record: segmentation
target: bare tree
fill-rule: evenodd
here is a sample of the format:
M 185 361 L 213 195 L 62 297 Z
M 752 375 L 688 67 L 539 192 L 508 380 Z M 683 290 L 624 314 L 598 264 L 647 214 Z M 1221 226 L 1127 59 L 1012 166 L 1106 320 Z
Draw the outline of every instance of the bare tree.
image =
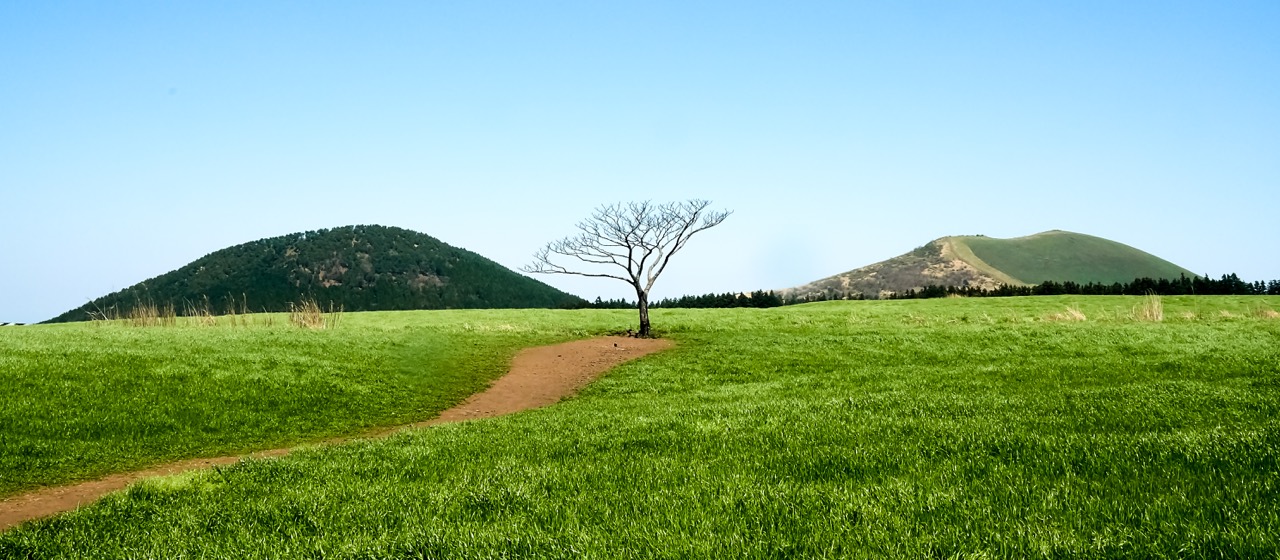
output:
M 732 211 L 709 211 L 710 200 L 693 200 L 655 204 L 647 201 L 612 204 L 598 207 L 589 218 L 577 224 L 580 233 L 548 244 L 535 254 L 535 262 L 521 269 L 528 273 L 562 274 L 618 279 L 629 284 L 636 290 L 640 322 L 638 336 L 650 336 L 648 297 L 655 282 L 666 268 L 674 254 L 683 248 L 694 234 L 718 225 L 730 215 Z M 556 263 L 552 259 L 569 259 L 574 268 Z M 585 264 L 590 269 L 603 270 L 598 272 L 576 270 Z

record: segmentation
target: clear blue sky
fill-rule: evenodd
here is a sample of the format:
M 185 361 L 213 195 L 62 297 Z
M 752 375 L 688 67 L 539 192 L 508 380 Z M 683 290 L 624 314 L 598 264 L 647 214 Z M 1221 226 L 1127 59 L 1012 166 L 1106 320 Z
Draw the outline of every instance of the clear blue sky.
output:
M 601 203 L 703 197 L 736 212 L 724 225 L 698 235 L 655 288 L 655 297 L 793 286 L 901 254 L 940 236 L 962 234 L 1015 237 L 1058 228 L 1111 238 L 1213 276 L 1234 272 L 1249 280 L 1280 279 L 1280 1 L 1257 2 L 443 2 L 0 2 L 0 273 L 0 321 L 40 321 L 233 244 L 304 230 L 372 223 L 416 229 L 516 268 Z M 553 276 L 540 279 L 584 297 L 629 295 L 622 282 Z

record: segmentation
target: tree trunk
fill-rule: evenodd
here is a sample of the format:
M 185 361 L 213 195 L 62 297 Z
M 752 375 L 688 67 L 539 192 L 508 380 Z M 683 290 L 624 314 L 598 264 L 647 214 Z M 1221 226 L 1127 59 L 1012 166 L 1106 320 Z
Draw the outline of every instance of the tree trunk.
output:
M 647 292 L 637 289 L 639 315 L 640 323 L 637 337 L 646 338 L 650 336 L 650 322 L 648 306 L 648 297 Z

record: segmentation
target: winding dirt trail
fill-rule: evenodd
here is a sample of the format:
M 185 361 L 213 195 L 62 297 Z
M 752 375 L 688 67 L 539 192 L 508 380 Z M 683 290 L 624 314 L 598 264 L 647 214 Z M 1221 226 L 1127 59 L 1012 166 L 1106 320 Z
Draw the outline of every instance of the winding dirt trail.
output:
M 320 446 L 360 439 L 382 438 L 405 429 L 498 416 L 549 405 L 573 394 L 616 365 L 671 347 L 673 343 L 667 340 L 606 337 L 524 349 L 516 355 L 507 374 L 495 381 L 490 387 L 428 421 L 375 429 L 356 435 L 320 441 Z M 286 455 L 297 448 L 280 448 L 240 455 L 184 460 L 137 471 L 110 475 L 100 479 L 69 485 L 43 488 L 0 500 L 0 532 L 27 521 L 75 509 L 141 479 L 236 463 L 244 458 L 260 458 Z

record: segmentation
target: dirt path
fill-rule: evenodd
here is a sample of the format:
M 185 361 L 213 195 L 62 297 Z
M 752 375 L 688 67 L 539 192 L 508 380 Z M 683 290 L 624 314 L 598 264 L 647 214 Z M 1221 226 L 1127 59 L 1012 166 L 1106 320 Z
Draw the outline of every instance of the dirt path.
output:
M 614 366 L 671 347 L 672 343 L 666 340 L 607 337 L 525 349 L 514 358 L 509 373 L 495 381 L 488 389 L 469 398 L 461 404 L 445 411 L 432 420 L 412 424 L 375 429 L 356 436 L 330 439 L 318 443 L 330 444 L 353 440 L 385 437 L 404 429 L 497 416 L 548 405 L 574 393 Z M 100 479 L 64 486 L 44 488 L 0 500 L 0 532 L 23 522 L 72 510 L 96 500 L 106 494 L 121 489 L 138 480 L 220 465 L 234 464 L 242 459 L 283 456 L 295 448 L 280 448 L 242 455 L 184 460 L 139 471 L 111 475 Z

